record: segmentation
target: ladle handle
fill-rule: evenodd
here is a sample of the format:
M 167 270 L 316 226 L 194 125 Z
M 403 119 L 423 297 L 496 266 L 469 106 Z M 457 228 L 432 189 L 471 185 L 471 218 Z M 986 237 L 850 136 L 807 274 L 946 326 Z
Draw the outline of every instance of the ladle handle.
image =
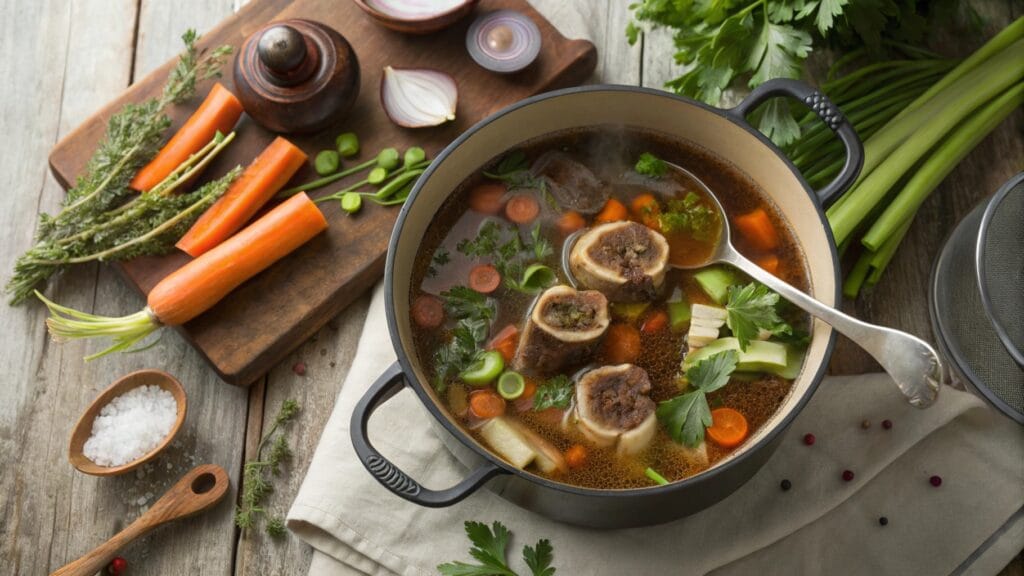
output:
M 219 466 L 211 464 L 205 464 L 196 467 L 187 473 L 164 494 L 149 510 L 120 532 L 116 534 L 107 541 L 78 559 L 53 572 L 50 576 L 92 576 L 103 569 L 115 556 L 120 549 L 164 523 L 199 513 L 211 507 L 224 497 L 230 487 L 230 480 L 225 470 Z
M 780 78 L 771 80 L 758 86 L 739 104 L 727 112 L 745 124 L 747 115 L 767 100 L 775 97 L 788 96 L 801 101 L 817 115 L 838 137 L 844 145 L 846 154 L 844 165 L 832 182 L 816 192 L 820 204 L 825 207 L 853 185 L 860 173 L 864 160 L 863 146 L 851 123 L 833 103 L 822 93 L 806 83 L 797 80 Z
M 730 247 L 719 254 L 719 260 L 735 266 L 798 307 L 825 322 L 869 353 L 894 380 L 911 405 L 921 408 L 927 407 L 935 401 L 943 376 L 941 361 L 933 348 L 918 337 L 901 331 L 864 322 L 822 303 L 768 272 Z

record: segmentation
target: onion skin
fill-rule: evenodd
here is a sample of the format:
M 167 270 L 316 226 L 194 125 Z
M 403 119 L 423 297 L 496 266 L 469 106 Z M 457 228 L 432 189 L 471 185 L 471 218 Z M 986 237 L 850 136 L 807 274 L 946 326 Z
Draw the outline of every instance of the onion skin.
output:
M 458 90 L 454 78 L 448 74 L 439 70 L 426 68 L 416 69 L 396 68 L 388 66 L 384 70 L 381 78 L 380 91 L 380 100 L 382 108 L 393 123 L 399 126 L 407 128 L 421 128 L 437 126 L 445 123 L 454 120 L 458 102 Z M 438 85 L 431 88 L 440 93 L 439 97 L 448 99 L 449 110 L 445 111 L 443 116 L 439 113 L 433 116 L 420 113 L 418 119 L 416 111 L 400 108 L 403 98 L 397 90 L 395 83 L 404 81 L 409 82 L 412 78 L 403 80 L 401 75 L 410 73 L 417 74 L 420 81 L 426 76 L 431 76 Z M 446 90 L 450 90 L 451 94 L 442 94 Z M 389 74 L 391 84 L 389 88 Z

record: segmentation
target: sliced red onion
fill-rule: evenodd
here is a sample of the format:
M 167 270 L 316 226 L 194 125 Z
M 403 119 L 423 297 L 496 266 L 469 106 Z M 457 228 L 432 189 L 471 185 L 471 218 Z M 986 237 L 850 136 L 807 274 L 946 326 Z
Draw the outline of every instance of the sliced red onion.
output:
M 542 40 L 538 27 L 530 18 L 514 10 L 501 10 L 491 13 L 482 15 L 471 25 L 467 33 L 466 44 L 469 54 L 479 65 L 494 72 L 507 73 L 519 71 L 531 64 L 537 57 L 540 51 Z
M 384 70 L 381 85 L 381 103 L 389 118 L 397 125 L 409 128 L 414 128 L 435 126 L 454 119 L 457 103 L 457 87 L 453 78 L 446 73 L 430 69 L 396 69 L 388 65 Z
M 446 13 L 466 3 L 467 0 L 373 0 L 366 3 L 380 12 L 399 19 L 410 20 L 426 19 L 435 16 Z

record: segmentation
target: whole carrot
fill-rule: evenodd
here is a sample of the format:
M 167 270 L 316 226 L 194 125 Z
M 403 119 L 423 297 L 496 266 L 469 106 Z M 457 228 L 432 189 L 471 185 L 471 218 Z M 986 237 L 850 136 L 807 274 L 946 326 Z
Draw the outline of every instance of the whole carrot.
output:
M 177 247 L 191 256 L 197 257 L 224 241 L 237 231 L 286 184 L 307 159 L 306 154 L 292 143 L 278 136 L 246 169 L 242 175 L 214 205 L 202 215 L 191 228 L 177 243 Z
M 148 191 L 162 181 L 191 155 L 205 146 L 218 132 L 225 134 L 231 132 L 243 111 L 242 105 L 234 95 L 217 82 L 211 89 L 205 100 L 185 123 L 163 147 L 151 161 L 137 172 L 130 183 L 131 188 L 140 191 Z
M 228 240 L 188 263 L 163 279 L 149 292 L 146 309 L 121 318 L 110 318 L 85 313 L 61 306 L 36 293 L 52 313 L 46 324 L 55 340 L 75 339 L 108 336 L 114 340 L 114 345 L 85 359 L 90 360 L 109 353 L 127 349 L 164 325 L 173 326 L 185 323 L 206 311 L 240 285 L 307 242 L 328 227 L 327 222 L 317 207 L 303 192 L 282 203 Z

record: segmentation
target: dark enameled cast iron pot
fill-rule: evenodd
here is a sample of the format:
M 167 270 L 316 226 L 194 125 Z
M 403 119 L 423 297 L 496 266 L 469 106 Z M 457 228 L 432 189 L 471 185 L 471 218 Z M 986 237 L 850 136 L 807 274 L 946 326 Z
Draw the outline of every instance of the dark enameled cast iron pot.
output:
M 824 96 L 798 80 L 775 80 L 758 87 L 736 108 L 721 110 L 661 91 L 623 86 L 591 86 L 555 91 L 524 100 L 483 120 L 445 148 L 421 178 L 399 216 L 388 251 L 385 278 L 388 327 L 399 361 L 387 370 L 358 403 L 352 416 L 351 433 L 356 453 L 373 476 L 396 495 L 423 506 L 440 507 L 456 503 L 487 482 L 490 490 L 523 507 L 562 522 L 596 527 L 617 528 L 662 523 L 694 513 L 726 497 L 754 475 L 775 450 L 781 435 L 812 395 L 825 372 L 835 338 L 829 326 L 816 320 L 803 369 L 779 411 L 739 449 L 698 475 L 665 486 L 620 490 L 591 489 L 562 484 L 513 467 L 486 449 L 454 423 L 440 405 L 414 352 L 409 312 L 411 273 L 417 250 L 431 220 L 446 198 L 461 182 L 489 160 L 527 140 L 567 129 L 610 124 L 641 128 L 697 144 L 728 161 L 752 179 L 780 209 L 803 250 L 808 265 L 812 296 L 831 306 L 839 300 L 839 266 L 834 242 L 822 207 L 854 183 L 862 164 L 862 147 L 852 127 Z M 373 410 L 406 386 L 412 388 L 433 416 L 445 445 L 471 470 L 459 484 L 444 490 L 426 489 L 394 466 L 370 444 L 366 426 Z M 792 96 L 814 109 L 845 143 L 848 158 L 837 180 L 819 192 L 812 191 L 790 162 L 744 118 L 769 97 Z

